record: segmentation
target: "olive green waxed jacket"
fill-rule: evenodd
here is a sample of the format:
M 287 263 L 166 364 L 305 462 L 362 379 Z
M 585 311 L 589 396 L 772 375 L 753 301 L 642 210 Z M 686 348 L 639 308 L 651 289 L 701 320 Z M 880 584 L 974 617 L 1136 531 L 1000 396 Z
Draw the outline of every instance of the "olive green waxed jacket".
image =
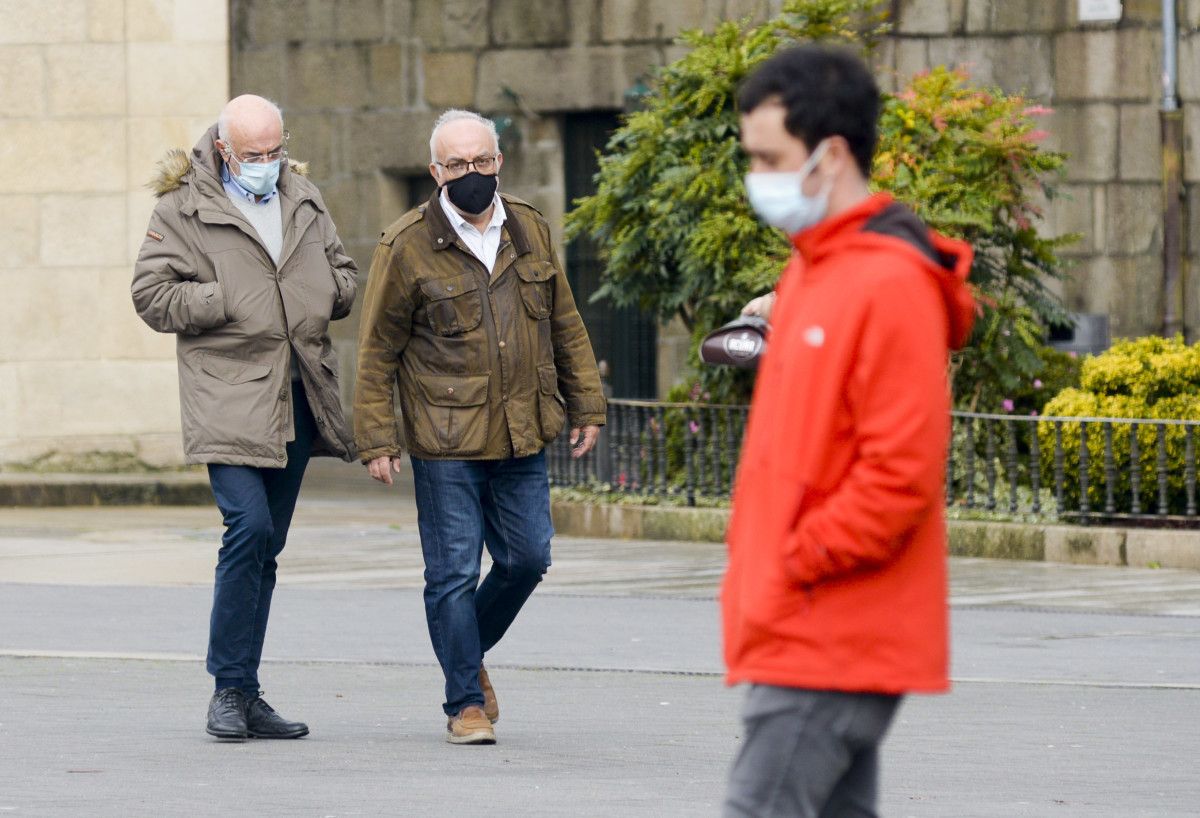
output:
M 414 456 L 432 459 L 498 459 L 535 454 L 562 431 L 568 420 L 572 428 L 605 423 L 606 406 L 591 345 L 553 246 L 547 221 L 529 203 L 501 194 L 506 215 L 498 254 L 492 274 L 463 244 L 434 194 L 430 201 L 406 214 L 384 232 L 375 252 L 362 307 L 354 408 L 355 444 L 363 463 L 383 455 L 398 456 L 403 446 Z M 397 421 L 392 388 L 398 387 L 402 421 Z
M 290 363 L 294 357 L 319 433 L 312 454 L 353 459 L 352 437 L 340 403 L 336 357 L 328 333 L 329 322 L 350 313 L 357 287 L 355 263 L 347 256 L 318 189 L 302 175 L 302 165 L 284 163 L 278 183 L 284 243 L 277 267 L 251 225 L 227 196 L 220 179 L 221 160 L 213 142 L 217 130 L 215 124 L 188 154 L 177 150 L 167 154 L 151 187 L 159 197 L 135 266 L 131 292 L 136 312 L 153 330 L 176 335 L 184 450 L 187 462 L 277 467 L 286 465 L 286 443 L 294 437 Z

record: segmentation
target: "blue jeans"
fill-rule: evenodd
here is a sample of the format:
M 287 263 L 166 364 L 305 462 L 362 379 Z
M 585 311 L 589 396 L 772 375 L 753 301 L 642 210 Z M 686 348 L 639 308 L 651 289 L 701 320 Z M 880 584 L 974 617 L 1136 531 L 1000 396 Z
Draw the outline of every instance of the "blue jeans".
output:
M 248 466 L 213 464 L 208 466 L 211 487 L 226 528 L 216 568 L 207 663 L 208 672 L 215 677 L 216 688 L 238 687 L 251 698 L 260 694 L 258 672 L 276 577 L 277 559 L 283 548 L 316 432 L 315 422 L 300 381 L 293 381 L 292 392 L 295 439 L 287 444 L 287 465 L 282 468 L 261 468 Z
M 453 716 L 467 706 L 484 704 L 478 674 L 484 656 L 502 637 L 550 565 L 550 543 L 553 533 L 550 515 L 548 476 L 543 452 L 533 456 L 500 460 L 425 460 L 411 457 L 425 570 L 424 600 L 429 631 L 435 652 L 445 677 L 445 714 Z M 480 584 L 482 549 L 485 543 L 494 565 Z

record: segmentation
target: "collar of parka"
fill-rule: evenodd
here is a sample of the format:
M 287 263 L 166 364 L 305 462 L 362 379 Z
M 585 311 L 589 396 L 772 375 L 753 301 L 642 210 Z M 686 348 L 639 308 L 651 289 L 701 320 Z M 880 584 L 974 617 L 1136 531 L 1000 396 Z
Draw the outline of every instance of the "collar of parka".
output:
M 158 199 L 186 184 L 194 184 L 201 195 L 223 194 L 223 184 L 221 180 L 221 167 L 224 162 L 215 144 L 218 134 L 217 125 L 213 124 L 189 152 L 177 148 L 169 150 L 157 164 L 155 174 L 147 186 Z M 308 177 L 308 164 L 289 159 L 281 166 L 278 186 L 281 194 L 290 198 L 305 198 L 306 194 L 297 195 L 291 174 Z

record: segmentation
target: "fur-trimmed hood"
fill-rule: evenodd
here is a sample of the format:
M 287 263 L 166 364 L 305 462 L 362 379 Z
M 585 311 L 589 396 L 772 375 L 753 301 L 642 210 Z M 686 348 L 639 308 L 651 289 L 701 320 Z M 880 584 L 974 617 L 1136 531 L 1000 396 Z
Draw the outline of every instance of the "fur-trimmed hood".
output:
M 146 186 L 159 198 L 181 187 L 193 169 L 193 162 L 212 157 L 216 162 L 216 152 L 213 140 L 216 135 L 216 126 L 212 126 L 190 152 L 177 148 L 169 150 L 157 164 L 155 174 Z M 309 172 L 308 163 L 295 161 L 289 158 L 287 164 L 288 171 L 307 177 Z

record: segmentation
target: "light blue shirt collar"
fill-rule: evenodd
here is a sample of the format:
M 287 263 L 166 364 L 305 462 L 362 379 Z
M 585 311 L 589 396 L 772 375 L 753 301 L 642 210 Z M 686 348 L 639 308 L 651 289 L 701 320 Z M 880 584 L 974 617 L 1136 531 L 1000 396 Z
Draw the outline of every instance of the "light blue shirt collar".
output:
M 265 205 L 278 193 L 277 185 L 259 200 L 254 193 L 242 186 L 231 173 L 227 164 L 221 163 L 221 176 L 224 188 L 228 195 L 232 198 L 240 198 L 253 204 Z

